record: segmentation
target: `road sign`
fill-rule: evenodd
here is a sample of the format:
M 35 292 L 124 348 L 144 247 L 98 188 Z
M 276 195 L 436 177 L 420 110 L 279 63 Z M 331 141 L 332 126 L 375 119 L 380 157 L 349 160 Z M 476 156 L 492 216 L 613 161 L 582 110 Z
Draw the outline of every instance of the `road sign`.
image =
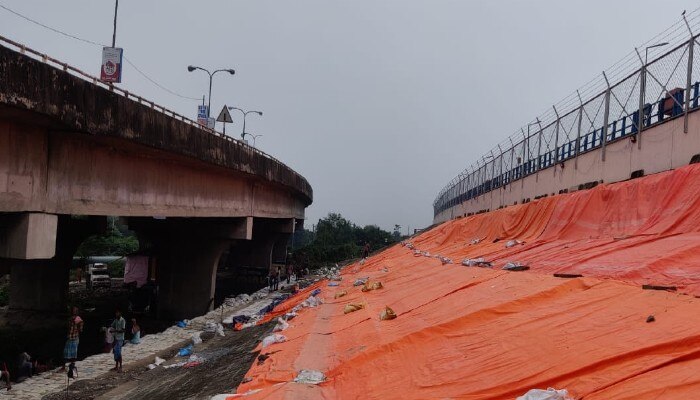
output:
M 100 78 L 102 81 L 107 82 L 120 83 L 122 76 L 122 68 L 123 48 L 104 47 L 102 54 L 102 62 Z
M 233 123 L 233 121 L 230 113 L 227 106 L 225 105 L 222 109 L 216 120 L 218 122 L 229 123 Z
M 197 123 L 203 126 L 208 126 L 209 122 L 208 121 L 208 106 L 206 105 L 199 105 L 198 107 L 197 118 Z
M 215 126 L 216 120 L 214 118 L 210 117 L 209 119 L 208 117 L 207 126 L 208 128 L 213 130 L 214 128 L 215 130 Z

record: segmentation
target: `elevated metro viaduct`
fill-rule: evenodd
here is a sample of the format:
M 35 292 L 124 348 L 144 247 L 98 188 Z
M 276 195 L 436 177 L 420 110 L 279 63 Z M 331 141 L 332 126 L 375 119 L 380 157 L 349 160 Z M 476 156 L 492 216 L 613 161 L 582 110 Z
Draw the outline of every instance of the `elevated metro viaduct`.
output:
M 227 265 L 253 267 L 267 273 L 274 259 L 284 258 L 289 237 L 303 222 L 305 209 L 312 201 L 312 188 L 303 177 L 279 161 L 243 143 L 204 129 L 181 116 L 157 110 L 154 104 L 129 94 L 118 94 L 119 89 L 77 77 L 67 66 L 58 69 L 40 60 L 0 46 L 0 269 L 11 274 L 10 308 L 48 311 L 66 309 L 69 267 L 76 249 L 87 237 L 104 229 L 107 216 L 122 216 L 132 230 L 152 244 L 157 267 L 159 316 L 166 318 L 185 318 L 200 314 L 212 308 L 217 265 L 223 252 L 228 251 Z

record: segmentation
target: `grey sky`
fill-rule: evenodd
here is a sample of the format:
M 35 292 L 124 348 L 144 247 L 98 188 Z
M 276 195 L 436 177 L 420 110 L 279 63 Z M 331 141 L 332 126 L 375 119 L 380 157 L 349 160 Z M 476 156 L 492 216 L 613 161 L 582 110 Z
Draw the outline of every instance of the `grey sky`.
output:
M 633 49 L 677 21 L 683 9 L 695 10 L 698 1 L 618 0 L 537 1 L 359 0 L 152 1 L 120 0 L 117 44 L 139 68 L 163 85 L 188 97 L 204 95 L 207 83 L 204 72 L 187 73 L 186 65 L 236 69 L 236 76 L 216 75 L 212 100 L 214 115 L 225 104 L 264 111 L 264 117 L 248 116 L 247 132 L 262 135 L 256 145 L 306 176 L 314 188 L 315 202 L 307 211 L 307 227 L 333 210 L 361 225 L 426 227 L 432 221 L 432 202 L 440 188 L 477 157 Z M 77 0 L 45 1 L 25 0 L 0 0 L 0 4 L 68 33 L 102 43 L 111 42 L 113 1 Z M 57 35 L 0 9 L 0 34 L 98 75 L 102 49 Z M 126 64 L 123 87 L 194 118 L 198 102 L 179 98 L 157 88 Z M 232 114 L 236 122 L 226 132 L 240 134 L 240 115 Z

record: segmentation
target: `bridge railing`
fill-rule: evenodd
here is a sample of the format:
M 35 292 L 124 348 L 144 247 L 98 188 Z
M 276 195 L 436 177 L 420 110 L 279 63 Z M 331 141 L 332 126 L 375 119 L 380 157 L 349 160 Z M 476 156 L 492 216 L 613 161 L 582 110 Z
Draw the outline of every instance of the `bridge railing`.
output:
M 94 76 L 66 63 L 0 35 L 0 41 L 17 49 L 20 53 L 41 61 L 46 64 L 53 66 L 93 84 L 107 89 L 137 102 L 185 123 L 191 125 L 204 132 L 238 144 L 246 147 L 252 152 L 268 158 L 280 164 L 286 168 L 293 170 L 274 157 L 250 145 L 243 141 L 233 138 L 215 130 L 210 129 L 187 117 L 154 102 L 114 85 L 113 83 L 105 82 Z
M 695 12 L 687 24 L 681 21 L 645 44 L 643 48 L 637 49 L 594 79 L 500 143 L 454 178 L 441 190 L 433 204 L 436 216 L 447 209 L 554 165 L 575 158 L 581 154 L 600 149 L 601 157 L 605 161 L 605 148 L 609 143 L 627 138 L 633 138 L 641 148 L 644 130 L 674 118 L 684 118 L 684 132 L 688 131 L 687 114 L 700 106 L 700 34 L 692 34 L 700 24 L 700 13 Z M 666 41 L 666 46 L 651 46 Z M 647 51 L 653 58 L 646 62 Z

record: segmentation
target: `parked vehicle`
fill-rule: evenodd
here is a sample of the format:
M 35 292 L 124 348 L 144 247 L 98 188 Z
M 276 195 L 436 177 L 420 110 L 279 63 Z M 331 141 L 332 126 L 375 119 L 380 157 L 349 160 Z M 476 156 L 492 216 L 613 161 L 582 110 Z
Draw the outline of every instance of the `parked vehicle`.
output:
M 87 270 L 86 288 L 91 289 L 97 287 L 111 287 L 111 278 L 106 264 L 102 263 L 94 263 L 88 265 Z

